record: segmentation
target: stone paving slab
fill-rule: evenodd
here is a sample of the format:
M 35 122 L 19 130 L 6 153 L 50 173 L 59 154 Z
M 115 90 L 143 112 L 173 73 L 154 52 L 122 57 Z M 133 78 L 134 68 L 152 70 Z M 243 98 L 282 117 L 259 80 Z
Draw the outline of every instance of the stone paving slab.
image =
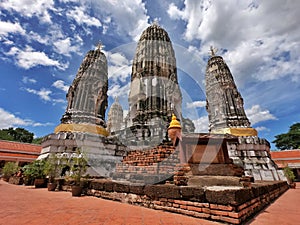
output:
M 287 191 L 274 202 L 267 207 L 263 210 L 255 217 L 246 224 L 255 225 L 300 225 L 300 182 L 298 182 L 296 188 L 297 189 L 290 189 Z
M 81 197 L 72 197 L 70 192 L 48 192 L 46 188 L 40 189 L 36 189 L 31 186 L 21 186 L 10 184 L 0 180 L 0 225 L 20 225 L 25 224 L 38 225 L 57 225 L 79 224 L 88 225 L 141 225 L 155 224 L 168 225 L 191 225 L 212 225 L 223 224 L 215 222 L 162 211 L 157 210 L 153 210 L 146 208 L 87 196 Z M 290 189 L 278 199 L 246 224 L 254 225 L 295 225 L 300 224 L 300 183 L 298 183 L 296 189 Z
M 146 208 L 87 196 L 79 197 L 72 197 L 70 192 L 48 192 L 46 188 L 40 189 L 36 189 L 31 186 L 20 186 L 7 183 L 1 180 L 0 183 L 0 225 L 34 225 L 38 224 L 41 225 L 45 224 L 50 225 L 66 225 L 70 224 L 75 225 L 79 224 L 82 225 L 133 225 L 151 225 L 155 224 L 168 225 L 197 225 L 201 224 L 206 225 L 215 225 L 219 223 L 172 213 L 157 210 L 153 210 Z

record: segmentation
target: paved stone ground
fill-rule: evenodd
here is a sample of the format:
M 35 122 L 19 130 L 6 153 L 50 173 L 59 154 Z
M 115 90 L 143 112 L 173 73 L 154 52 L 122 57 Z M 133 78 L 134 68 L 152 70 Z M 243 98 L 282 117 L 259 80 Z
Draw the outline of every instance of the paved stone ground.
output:
M 195 218 L 146 208 L 102 199 L 98 198 L 85 196 L 80 198 L 74 197 L 68 192 L 49 192 L 45 189 L 36 189 L 30 186 L 20 186 L 9 184 L 1 180 L 0 183 L 0 225 L 37 225 L 46 225 L 65 225 L 70 224 L 75 225 L 79 224 L 88 225 L 118 225 L 122 224 L 139 225 L 153 224 L 170 225 L 189 224 L 216 225 L 221 223 L 219 223 Z M 260 214 L 252 220 L 247 224 L 262 225 L 294 225 L 299 224 L 300 218 L 300 183 L 298 183 L 298 188 L 289 190 Z
M 267 207 L 259 214 L 254 218 L 247 223 L 253 225 L 300 225 L 300 182 L 298 182 L 296 188 L 297 189 L 290 189 L 281 196 L 274 202 Z
M 206 225 L 217 225 L 218 223 L 172 213 L 149 209 L 144 207 L 135 206 L 88 196 L 78 197 L 72 197 L 70 192 L 48 192 L 46 188 L 40 189 L 36 189 L 31 186 L 21 186 L 9 184 L 1 180 L 0 183 L 0 224 L 3 225 L 45 225 L 69 225 L 118 225 L 124 224 L 133 225 L 154 225 L 158 224 L 165 225 L 197 225 L 201 224 Z

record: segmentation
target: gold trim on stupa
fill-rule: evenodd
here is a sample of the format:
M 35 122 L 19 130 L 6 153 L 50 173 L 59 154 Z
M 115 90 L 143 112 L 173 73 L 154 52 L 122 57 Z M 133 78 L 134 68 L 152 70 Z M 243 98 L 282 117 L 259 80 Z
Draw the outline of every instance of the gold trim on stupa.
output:
M 253 128 L 222 128 L 224 129 L 215 130 L 210 133 L 219 134 L 231 134 L 237 136 L 256 136 L 258 135 L 257 130 L 256 130 Z
M 96 134 L 100 135 L 107 136 L 109 135 L 108 131 L 104 128 L 100 126 L 96 125 L 86 124 L 59 124 L 55 129 L 55 133 L 62 132 L 79 132 Z

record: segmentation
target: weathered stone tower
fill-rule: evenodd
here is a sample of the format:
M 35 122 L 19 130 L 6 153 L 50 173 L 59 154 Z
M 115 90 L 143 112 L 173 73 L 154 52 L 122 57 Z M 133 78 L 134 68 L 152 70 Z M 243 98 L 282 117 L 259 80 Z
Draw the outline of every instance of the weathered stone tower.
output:
M 208 62 L 206 70 L 206 82 L 207 110 L 209 118 L 209 132 L 214 133 L 226 133 L 235 135 L 240 136 L 257 136 L 257 131 L 250 127 L 250 123 L 245 113 L 243 103 L 243 99 L 238 91 L 236 86 L 232 75 L 227 65 L 221 56 L 215 56 L 215 50 L 211 47 L 211 56 Z
M 107 128 L 110 133 L 112 133 L 116 131 L 120 131 L 123 127 L 123 111 L 122 107 L 118 101 L 118 98 L 116 98 L 114 103 L 112 104 L 108 113 L 108 117 Z
M 68 91 L 67 96 L 68 104 L 65 112 L 61 119 L 61 124 L 56 127 L 54 133 L 47 136 L 43 139 L 42 147 L 41 158 L 46 157 L 50 153 L 72 157 L 78 148 L 84 153 L 88 160 L 89 168 L 88 173 L 93 176 L 108 176 L 113 171 L 118 160 L 121 160 L 125 147 L 118 144 L 115 140 L 108 137 L 108 131 L 106 130 L 105 115 L 107 104 L 108 74 L 106 57 L 101 50 L 101 45 L 98 45 L 96 49 L 88 52 L 83 60 L 76 76 Z
M 131 84 L 129 98 L 129 124 L 131 124 L 131 130 L 137 137 L 137 139 L 142 140 L 146 138 L 162 140 L 165 135 L 167 127 L 173 112 L 181 120 L 181 106 L 182 98 L 178 83 L 175 54 L 173 49 L 172 44 L 167 32 L 156 23 L 152 23 L 142 34 L 137 45 L 136 53 L 133 62 L 131 78 Z
M 243 99 L 238 91 L 231 73 L 228 67 L 221 56 L 215 56 L 215 49 L 211 48 L 211 56 L 208 62 L 206 70 L 206 85 L 207 109 L 209 120 L 209 130 L 211 133 L 222 134 L 231 134 L 238 137 L 238 142 L 227 143 L 228 154 L 235 164 L 244 168 L 244 175 L 251 176 L 256 180 L 281 180 L 285 179 L 282 171 L 278 170 L 277 166 L 270 157 L 270 143 L 265 139 L 257 137 L 257 131 L 253 128 L 251 128 L 250 123 L 245 113 L 243 103 Z
M 90 50 L 86 55 L 71 86 L 70 87 L 67 94 L 68 105 L 64 114 L 61 119 L 61 123 L 55 130 L 55 132 L 74 131 L 86 132 L 94 133 L 106 136 L 108 135 L 105 129 L 106 125 L 105 120 L 105 111 L 107 107 L 107 94 L 108 84 L 107 61 L 105 56 L 101 51 L 101 45 L 98 45 L 96 50 Z

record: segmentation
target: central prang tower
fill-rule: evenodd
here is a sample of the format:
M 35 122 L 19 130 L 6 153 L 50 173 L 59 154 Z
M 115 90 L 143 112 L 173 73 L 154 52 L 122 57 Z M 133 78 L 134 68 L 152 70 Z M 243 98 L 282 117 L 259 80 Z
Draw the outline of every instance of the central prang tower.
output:
M 131 129 L 139 141 L 149 137 L 152 142 L 152 137 L 162 140 L 165 135 L 168 123 L 170 122 L 172 113 L 176 115 L 178 119 L 181 119 L 181 109 L 182 97 L 178 82 L 175 54 L 168 33 L 155 22 L 145 30 L 142 34 L 137 45 L 136 53 L 133 62 L 131 78 L 131 84 L 129 96 L 129 121 L 126 123 L 131 126 Z

